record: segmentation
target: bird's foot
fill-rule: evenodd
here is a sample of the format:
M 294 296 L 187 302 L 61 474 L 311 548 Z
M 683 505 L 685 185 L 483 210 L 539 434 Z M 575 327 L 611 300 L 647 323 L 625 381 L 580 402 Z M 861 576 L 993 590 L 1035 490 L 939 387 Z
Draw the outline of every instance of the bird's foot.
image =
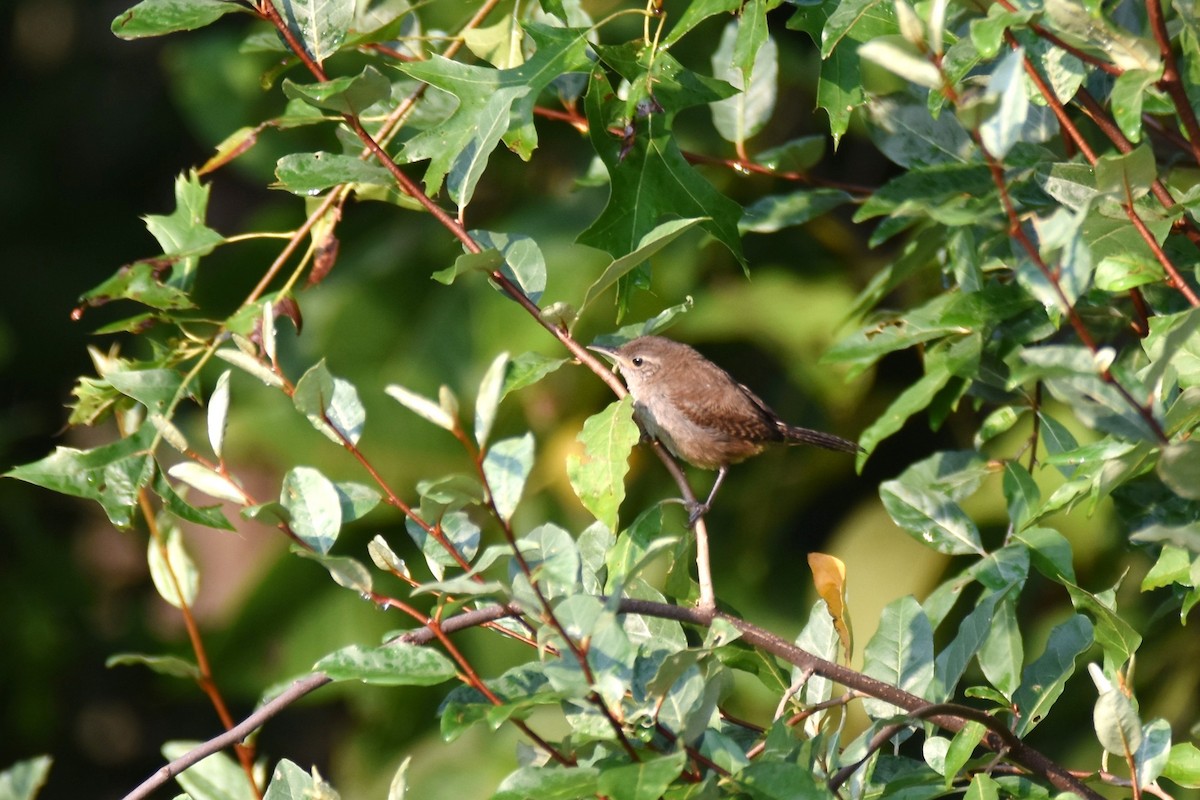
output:
M 708 513 L 710 506 L 706 503 L 694 502 L 683 502 L 689 514 L 688 518 L 687 527 L 689 529 L 693 528 L 700 519 Z

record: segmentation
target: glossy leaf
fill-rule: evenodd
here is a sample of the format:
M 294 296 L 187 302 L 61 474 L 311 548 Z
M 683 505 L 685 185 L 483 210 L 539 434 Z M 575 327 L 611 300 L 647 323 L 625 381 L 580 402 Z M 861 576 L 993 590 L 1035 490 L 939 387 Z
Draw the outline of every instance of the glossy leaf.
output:
M 970 518 L 956 503 L 916 486 L 893 480 L 880 485 L 880 495 L 884 505 L 894 522 L 916 539 L 940 552 L 948 554 L 984 554 L 978 529 Z
M 700 225 L 725 246 L 741 261 L 743 257 L 736 223 L 741 216 L 741 207 L 714 189 L 684 158 L 671 132 L 671 113 L 649 111 L 635 121 L 627 148 L 605 133 L 617 109 L 611 107 L 611 88 L 602 71 L 593 71 L 586 104 L 592 143 L 609 174 L 610 188 L 608 202 L 598 218 L 576 240 L 604 251 L 617 258 L 633 253 L 666 216 L 688 219 L 702 219 Z M 674 74 L 661 74 L 666 70 L 682 70 L 670 56 L 660 55 L 654 66 L 666 80 L 676 79 Z
M 766 34 L 766 21 L 754 13 L 749 4 L 739 19 L 726 25 L 721 39 L 712 55 L 713 76 L 729 83 L 740 92 L 711 105 L 714 126 L 722 137 L 741 149 L 747 140 L 758 134 L 769 121 L 774 110 L 777 95 L 778 49 L 774 41 Z M 748 36 L 761 38 L 755 43 L 750 43 L 741 48 L 736 47 L 751 28 L 756 29 Z M 750 55 L 739 58 L 739 49 Z
M 1074 672 L 1076 658 L 1093 643 L 1093 625 L 1082 615 L 1076 615 L 1052 630 L 1043 653 L 1023 670 L 1020 686 L 1012 697 L 1019 713 L 1016 733 L 1021 737 L 1040 723 L 1061 695 L 1066 682 Z
M 344 440 L 353 445 L 359 442 L 365 422 L 365 411 L 355 387 L 347 381 L 331 376 L 323 359 L 305 373 L 297 383 L 292 398 L 296 409 L 305 415 L 313 426 L 337 444 L 342 444 Z
M 301 100 L 317 108 L 343 114 L 359 115 L 375 103 L 385 100 L 390 96 L 391 84 L 377 69 L 367 65 L 359 75 L 343 77 L 316 84 L 299 84 L 285 79 L 281 86 L 286 97 Z
M 930 690 L 934 677 L 934 660 L 933 633 L 928 619 L 913 597 L 904 597 L 892 602 L 883 610 L 877 630 L 864 649 L 863 671 L 870 676 L 899 687 L 922 697 Z M 899 711 L 893 706 L 877 699 L 865 699 L 863 708 L 874 718 L 888 717 Z
M 468 205 L 493 150 L 502 137 L 511 149 L 527 161 L 537 144 L 537 136 L 532 123 L 533 108 L 539 93 L 563 72 L 587 69 L 585 31 L 529 23 L 525 28 L 538 47 L 533 57 L 520 66 L 503 70 L 468 65 L 438 57 L 423 61 L 402 63 L 397 67 L 410 76 L 455 96 L 459 102 L 452 114 L 440 123 L 409 140 L 401 153 L 401 159 L 408 162 L 430 159 L 424 181 L 427 193 L 437 194 L 447 178 L 450 197 L 460 208 Z
M 388 171 L 377 163 L 365 161 L 353 156 L 320 151 L 311 153 L 292 153 L 281 158 L 276 165 L 277 188 L 281 188 L 298 195 L 311 196 L 331 187 L 343 184 L 366 184 L 391 186 L 395 181 Z
M 306 559 L 314 561 L 324 567 L 334 582 L 343 587 L 356 592 L 361 596 L 368 597 L 372 589 L 372 581 L 370 573 L 362 563 L 353 558 L 342 556 L 332 556 L 316 551 L 293 545 L 291 552 Z
M 112 32 L 122 39 L 133 39 L 163 35 L 179 31 L 192 30 L 209 25 L 224 15 L 237 11 L 245 12 L 249 10 L 226 0 L 142 0 L 112 21 Z
M 587 509 L 611 530 L 617 529 L 619 507 L 625 495 L 624 478 L 628 470 L 628 459 L 633 446 L 639 441 L 640 433 L 633 419 L 633 400 L 628 395 L 621 400 L 613 402 L 603 411 L 589 418 L 577 438 L 583 445 L 583 455 L 569 454 L 567 464 L 568 477 L 576 494 Z
M 306 51 L 318 65 L 338 50 L 344 41 L 354 17 L 355 0 L 271 0 L 288 27 L 303 45 Z
M 597 280 L 590 285 L 579 308 L 579 315 L 583 314 L 590 304 L 634 269 L 681 235 L 703 220 L 697 219 L 681 219 L 662 223 L 642 237 L 633 251 L 612 261 Z
M 496 357 L 485 373 L 477 393 L 475 408 L 475 420 L 474 431 L 476 442 L 481 449 L 485 447 L 503 394 L 505 379 L 510 363 L 509 355 L 505 352 Z
M 221 798 L 225 800 L 254 800 L 255 796 L 246 779 L 246 774 L 232 757 L 224 753 L 217 753 L 202 760 L 175 776 L 177 783 L 192 798 Z M 193 741 L 168 741 L 162 747 L 163 756 L 168 760 L 178 759 L 201 743 Z
M 510 520 L 518 505 L 534 461 L 534 439 L 531 432 L 521 436 L 498 441 L 487 450 L 482 467 L 491 499 L 500 517 L 506 521 Z
M 395 642 L 371 649 L 364 649 L 358 645 L 352 645 L 321 658 L 314 666 L 314 670 L 323 672 L 335 681 L 357 680 L 367 684 L 387 686 L 410 685 L 426 686 L 439 684 L 453 678 L 457 672 L 454 664 L 434 648 Z
M 18 466 L 6 472 L 5 476 L 37 485 L 62 494 L 94 500 L 100 503 L 112 524 L 123 529 L 131 524 L 139 490 L 150 481 L 154 473 L 154 462 L 146 451 L 154 429 L 146 425 L 138 433 L 115 443 L 84 451 L 60 446 L 50 455 L 36 462 Z
M 328 553 L 336 541 L 342 523 L 341 500 L 336 486 L 317 469 L 309 467 L 293 467 L 284 478 L 280 494 L 280 504 L 288 511 L 292 531 L 303 541 L 320 553 Z

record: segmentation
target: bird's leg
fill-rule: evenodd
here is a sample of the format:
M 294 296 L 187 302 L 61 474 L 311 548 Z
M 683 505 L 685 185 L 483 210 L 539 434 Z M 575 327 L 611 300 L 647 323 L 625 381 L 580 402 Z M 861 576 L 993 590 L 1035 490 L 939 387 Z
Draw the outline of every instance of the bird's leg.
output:
M 687 504 L 689 513 L 688 526 L 689 528 L 693 527 L 699 518 L 707 514 L 710 509 L 714 498 L 725 477 L 728 470 L 728 466 L 722 465 L 719 469 L 716 479 L 707 499 L 704 503 L 693 503 Z

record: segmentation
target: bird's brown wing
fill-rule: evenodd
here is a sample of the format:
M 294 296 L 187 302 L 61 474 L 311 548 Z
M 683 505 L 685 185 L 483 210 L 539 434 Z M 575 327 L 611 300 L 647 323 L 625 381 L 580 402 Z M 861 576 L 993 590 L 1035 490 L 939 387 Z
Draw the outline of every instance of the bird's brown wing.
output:
M 722 438 L 757 443 L 782 440 L 784 436 L 778 416 L 756 395 L 747 387 L 737 382 L 725 371 L 709 363 L 705 363 L 692 378 L 696 391 L 686 392 L 675 398 L 677 408 L 692 423 Z

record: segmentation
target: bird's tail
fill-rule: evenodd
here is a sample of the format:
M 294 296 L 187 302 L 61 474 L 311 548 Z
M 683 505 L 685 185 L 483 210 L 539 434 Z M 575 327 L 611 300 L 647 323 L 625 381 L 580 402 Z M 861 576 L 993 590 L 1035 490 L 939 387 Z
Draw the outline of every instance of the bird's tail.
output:
M 788 443 L 809 444 L 832 450 L 858 454 L 863 449 L 855 442 L 830 434 L 810 429 L 788 425 L 783 428 L 783 432 Z

